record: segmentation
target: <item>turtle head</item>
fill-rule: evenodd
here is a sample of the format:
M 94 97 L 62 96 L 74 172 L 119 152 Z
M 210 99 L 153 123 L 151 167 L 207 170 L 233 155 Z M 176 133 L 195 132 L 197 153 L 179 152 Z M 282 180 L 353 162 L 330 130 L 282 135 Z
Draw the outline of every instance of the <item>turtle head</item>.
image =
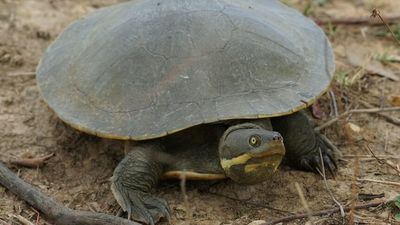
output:
M 224 133 L 220 140 L 219 147 L 219 153 L 221 165 L 224 170 L 226 175 L 236 182 L 244 184 L 253 184 L 262 182 L 269 179 L 279 166 L 285 154 L 285 150 L 282 137 L 278 132 L 270 131 L 251 123 L 245 123 L 229 127 Z

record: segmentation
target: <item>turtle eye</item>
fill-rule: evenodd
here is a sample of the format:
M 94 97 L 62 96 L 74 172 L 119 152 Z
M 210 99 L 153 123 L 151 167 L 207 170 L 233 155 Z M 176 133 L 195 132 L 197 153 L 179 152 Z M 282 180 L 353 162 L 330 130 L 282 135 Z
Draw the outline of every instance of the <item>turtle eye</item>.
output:
M 252 135 L 249 139 L 249 143 L 251 146 L 256 147 L 260 146 L 261 142 L 261 140 L 260 136 L 256 135 Z

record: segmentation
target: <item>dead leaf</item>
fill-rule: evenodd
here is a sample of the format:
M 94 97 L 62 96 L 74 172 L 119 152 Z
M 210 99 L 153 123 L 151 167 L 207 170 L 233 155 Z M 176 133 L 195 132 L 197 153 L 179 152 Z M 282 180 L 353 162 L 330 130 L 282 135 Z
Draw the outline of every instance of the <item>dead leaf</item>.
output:
M 373 59 L 372 55 L 373 55 L 372 51 L 369 49 L 361 45 L 350 45 L 346 50 L 346 54 L 349 61 L 351 65 L 362 68 L 369 73 L 378 75 L 389 78 L 390 79 L 395 81 L 399 81 L 400 79 L 394 72 L 389 69 L 385 68 L 379 61 Z
M 323 118 L 325 113 L 323 111 L 321 108 L 319 103 L 318 102 L 314 102 L 316 103 L 312 104 L 311 109 L 312 114 L 314 118 L 318 119 L 322 119 Z
M 385 59 L 390 62 L 394 62 L 399 63 L 400 61 L 400 56 L 398 55 L 387 55 L 386 54 Z
M 391 104 L 391 105 L 396 106 L 400 106 L 400 95 L 395 95 L 397 96 L 391 96 L 390 95 L 389 100 Z
M 10 160 L 10 163 L 14 165 L 26 167 L 31 168 L 38 168 L 42 167 L 45 163 L 45 161 L 49 159 L 55 155 L 56 154 L 52 153 L 45 156 L 36 158 L 28 158 L 20 159 Z

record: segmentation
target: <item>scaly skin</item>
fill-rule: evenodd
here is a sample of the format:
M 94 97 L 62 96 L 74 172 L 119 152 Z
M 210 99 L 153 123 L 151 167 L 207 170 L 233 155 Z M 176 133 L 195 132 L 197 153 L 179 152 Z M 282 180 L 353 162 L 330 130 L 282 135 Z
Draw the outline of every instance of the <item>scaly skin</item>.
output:
M 227 176 L 240 183 L 253 183 L 268 180 L 268 174 L 272 174 L 273 166 L 265 167 L 260 166 L 255 168 L 260 170 L 255 171 L 251 177 L 245 170 L 247 163 L 254 165 L 261 165 L 270 161 L 276 162 L 276 167 L 282 158 L 282 155 L 279 159 L 265 159 L 265 162 L 259 162 L 257 157 L 251 159 L 231 161 L 247 155 L 252 152 L 258 154 L 271 151 L 271 143 L 282 144 L 282 136 L 286 151 L 285 160 L 291 165 L 299 169 L 309 171 L 317 171 L 321 164 L 319 149 L 321 149 L 324 163 L 326 168 L 333 173 L 336 167 L 332 152 L 314 132 L 306 116 L 300 112 L 285 116 L 271 119 L 272 125 L 277 132 L 266 130 L 256 125 L 248 123 L 235 125 L 228 128 L 220 138 L 221 142 L 219 146 L 215 146 L 215 151 L 219 151 L 219 159 L 231 162 L 227 168 L 223 168 Z M 124 210 L 128 212 L 128 217 L 132 219 L 153 225 L 161 218 L 170 218 L 170 210 L 166 201 L 151 194 L 152 190 L 156 185 L 161 176 L 165 171 L 167 163 L 163 156 L 168 154 L 165 148 L 158 139 L 137 144 L 132 150 L 120 163 L 115 170 L 112 180 L 112 190 L 118 202 Z M 250 146 L 248 136 L 252 136 L 257 133 L 261 141 L 257 147 Z M 170 157 L 179 157 L 179 152 Z M 198 161 L 193 161 L 193 164 L 198 163 Z M 259 148 L 263 146 L 269 146 L 264 148 Z M 196 149 L 196 151 L 201 151 L 201 149 Z
M 163 164 L 157 160 L 157 153 L 163 153 L 163 146 L 155 144 L 142 144 L 144 145 L 135 146 L 118 165 L 115 170 L 112 179 L 112 190 L 115 197 L 121 206 L 128 214 L 128 218 L 131 219 L 153 225 L 161 218 L 165 218 L 169 219 L 170 215 L 170 210 L 166 201 L 151 194 L 152 190 L 156 185 L 163 172 Z
M 325 167 L 332 175 L 337 167 L 333 154 L 333 150 L 327 147 L 328 146 L 314 131 L 306 115 L 302 112 L 297 112 L 286 116 L 271 118 L 271 122 L 274 130 L 278 131 L 283 136 L 286 152 L 285 162 L 291 166 L 301 170 L 317 172 L 317 167 L 321 172 L 321 158 L 319 152 L 320 148 Z

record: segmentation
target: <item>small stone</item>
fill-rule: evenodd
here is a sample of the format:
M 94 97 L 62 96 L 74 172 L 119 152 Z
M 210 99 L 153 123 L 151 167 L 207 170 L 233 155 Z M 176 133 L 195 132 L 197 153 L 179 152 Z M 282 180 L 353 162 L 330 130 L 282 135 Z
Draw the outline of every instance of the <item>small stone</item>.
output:
M 11 58 L 10 63 L 12 66 L 17 67 L 22 66 L 24 62 L 23 57 L 20 55 L 15 55 L 15 56 Z
M 7 53 L 6 53 L 0 57 L 0 63 L 8 63 L 10 61 L 11 57 L 11 55 Z
M 355 141 L 363 139 L 362 138 L 362 134 L 361 136 L 362 128 L 357 125 L 353 123 L 349 122 L 345 124 L 344 128 L 346 136 L 351 140 Z
M 49 40 L 51 37 L 50 33 L 46 31 L 40 31 L 40 30 L 36 32 L 36 37 L 40 39 Z
M 14 100 L 14 97 L 13 96 L 9 96 L 3 99 L 3 104 L 4 102 L 5 106 L 9 106 L 13 104 Z
M 385 218 L 383 219 L 389 218 L 389 212 L 385 211 L 384 211 L 378 215 L 380 218 Z
M 259 225 L 264 224 L 267 222 L 264 220 L 255 220 L 257 221 L 253 221 L 247 225 Z
M 88 205 L 91 210 L 95 212 L 100 212 L 102 211 L 100 205 L 96 202 L 90 202 Z

